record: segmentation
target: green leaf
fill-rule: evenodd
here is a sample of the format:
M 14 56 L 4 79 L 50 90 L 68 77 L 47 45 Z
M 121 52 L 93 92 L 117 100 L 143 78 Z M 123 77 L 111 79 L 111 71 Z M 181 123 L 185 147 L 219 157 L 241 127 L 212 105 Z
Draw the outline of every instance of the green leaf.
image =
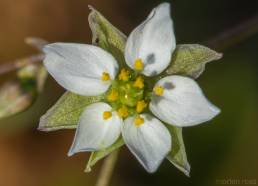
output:
M 124 51 L 127 38 L 124 34 L 115 27 L 103 16 L 96 10 L 93 7 L 89 6 L 90 10 L 91 8 L 91 13 L 90 13 L 88 18 L 90 27 L 92 31 L 93 36 L 92 37 L 92 43 L 102 48 L 113 55 L 117 60 L 120 66 L 121 67 L 125 66 Z
M 35 100 L 37 96 L 42 90 L 47 76 L 47 72 L 46 71 L 42 65 L 37 65 L 33 64 L 22 68 L 21 69 L 17 71 L 16 78 L 12 80 L 5 82 L 0 88 L 0 119 L 14 115 L 23 111 L 27 109 L 32 105 Z
M 92 152 L 86 167 L 85 172 L 90 172 L 92 167 L 100 160 L 109 154 L 118 149 L 122 146 L 124 145 L 124 142 L 121 136 L 114 144 L 107 148 L 100 151 Z
M 62 129 L 72 129 L 76 128 L 79 118 L 81 114 L 87 105 L 97 102 L 101 101 L 104 97 L 104 95 L 98 96 L 81 96 L 70 92 L 66 92 L 57 102 L 54 106 L 48 110 L 46 114 L 41 117 L 38 129 L 44 131 L 50 131 Z
M 206 63 L 215 60 L 222 58 L 222 54 L 216 52 L 216 51 L 212 50 L 207 47 L 197 44 L 180 44 L 182 45 L 177 45 L 175 52 L 173 53 L 172 60 L 170 65 L 166 71 L 167 74 L 172 75 L 170 74 L 175 74 L 187 76 L 194 78 L 196 78 L 200 76 L 204 70 L 205 68 Z
M 188 162 L 184 144 L 182 133 L 182 128 L 173 126 L 171 125 L 166 125 L 170 132 L 172 139 L 172 149 L 167 158 L 171 163 L 186 175 L 189 176 L 190 172 L 190 166 Z

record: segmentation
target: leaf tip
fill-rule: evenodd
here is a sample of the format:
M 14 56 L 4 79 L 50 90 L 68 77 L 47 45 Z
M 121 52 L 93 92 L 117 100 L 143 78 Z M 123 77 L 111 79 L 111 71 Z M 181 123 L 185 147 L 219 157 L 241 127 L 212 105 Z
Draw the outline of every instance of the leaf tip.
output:
M 90 173 L 92 169 L 91 168 L 90 166 L 86 166 L 85 170 L 83 171 L 86 173 Z
M 190 177 L 190 172 L 191 168 L 189 163 L 187 161 L 187 165 L 186 163 L 185 168 L 183 172 L 186 176 L 190 178 L 191 176 Z
M 48 132 L 53 131 L 43 126 L 38 126 L 37 130 L 43 132 Z
M 91 167 L 93 165 L 95 164 L 92 164 L 92 160 L 94 155 L 94 152 L 92 152 L 89 158 L 88 162 L 84 171 L 86 173 L 92 172 L 90 171 L 92 170 Z
M 223 53 L 217 53 L 216 58 L 216 60 L 218 60 L 222 58 L 223 57 Z
M 189 163 L 187 161 L 184 166 L 181 166 L 173 162 L 171 162 L 172 164 L 182 172 L 188 177 L 190 177 L 190 173 L 191 167 Z
M 74 155 L 75 154 L 74 150 L 73 145 L 72 145 L 71 149 L 68 151 L 67 156 L 70 157 Z
M 46 115 L 44 115 L 40 117 L 39 123 L 37 129 L 37 130 L 45 132 L 49 131 L 48 130 L 45 126 L 47 122 L 46 121 Z

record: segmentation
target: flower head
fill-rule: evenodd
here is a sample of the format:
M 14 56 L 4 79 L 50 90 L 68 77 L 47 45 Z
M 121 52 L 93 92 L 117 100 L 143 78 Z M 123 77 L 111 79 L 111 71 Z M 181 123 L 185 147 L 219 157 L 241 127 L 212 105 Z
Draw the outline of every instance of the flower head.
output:
M 73 144 L 68 154 L 71 155 L 78 152 L 87 151 L 96 151 L 104 149 L 112 145 L 122 135 L 126 145 L 148 172 L 155 172 L 162 161 L 171 150 L 172 138 L 164 123 L 181 127 L 197 125 L 211 119 L 219 113 L 219 109 L 213 105 L 206 99 L 197 83 L 192 79 L 187 77 L 175 75 L 165 77 L 156 82 L 154 86 L 148 83 L 148 77 L 159 75 L 162 72 L 167 68 L 171 60 L 172 54 L 176 46 L 172 20 L 170 16 L 170 4 L 164 3 L 154 9 L 145 21 L 133 30 L 128 38 L 125 49 L 125 61 L 129 68 L 120 69 L 116 60 L 112 55 L 97 46 L 81 44 L 74 44 L 56 43 L 48 45 L 43 49 L 46 54 L 44 63 L 48 71 L 62 87 L 70 91 L 85 96 L 92 96 L 105 94 L 105 99 L 101 102 L 92 104 L 86 107 L 80 118 Z M 152 111 L 151 115 L 148 111 Z

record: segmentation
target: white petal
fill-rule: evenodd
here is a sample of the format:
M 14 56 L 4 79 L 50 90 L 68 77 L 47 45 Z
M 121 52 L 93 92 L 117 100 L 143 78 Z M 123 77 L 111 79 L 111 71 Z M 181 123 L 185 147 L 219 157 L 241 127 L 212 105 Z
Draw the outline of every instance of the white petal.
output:
M 217 115 L 220 111 L 218 108 L 209 102 L 198 85 L 193 79 L 181 76 L 173 76 L 169 76 L 162 79 L 157 82 L 156 86 L 161 86 L 165 88 L 163 96 L 156 96 L 154 95 L 149 107 L 153 114 L 163 121 L 169 124 L 179 126 L 181 127 L 186 126 L 191 126 L 199 124 L 207 121 L 211 119 Z
M 70 91 L 82 95 L 91 96 L 98 95 L 103 93 L 107 90 L 110 85 L 111 81 L 102 81 L 101 78 L 103 72 L 109 73 L 111 79 L 114 79 L 118 69 L 117 63 L 113 56 L 102 49 L 98 47 L 91 45 L 82 44 L 60 43 L 55 43 L 53 44 L 47 45 L 44 49 L 46 56 L 44 63 L 48 71 L 61 86 Z
M 118 116 L 116 112 L 112 112 L 112 117 L 106 120 L 103 119 L 103 112 L 108 111 L 112 109 L 108 104 L 100 102 L 101 103 L 95 103 L 88 106 L 82 114 L 78 125 L 73 143 L 68 154 L 70 156 L 77 152 L 90 151 L 95 151 L 106 148 L 113 144 L 119 137 L 121 132 L 122 119 Z
M 156 75 L 160 73 L 167 67 L 171 60 L 171 56 L 176 46 L 176 43 L 173 28 L 173 23 L 170 14 L 170 3 L 163 3 L 155 8 L 144 22 L 133 30 L 128 39 L 126 45 L 125 53 L 125 57 L 127 65 L 133 69 L 134 67 L 135 60 L 140 58 L 144 64 L 144 68 L 142 73 L 147 76 L 151 76 Z
M 169 132 L 167 128 L 157 119 L 150 115 L 146 114 L 141 115 L 145 120 L 143 124 L 137 127 L 134 123 L 134 117 L 130 117 L 126 119 L 124 125 L 122 129 L 122 133 L 125 143 L 133 154 L 135 155 L 138 160 L 143 166 L 147 171 L 151 173 L 156 171 L 159 166 L 171 149 L 171 137 Z

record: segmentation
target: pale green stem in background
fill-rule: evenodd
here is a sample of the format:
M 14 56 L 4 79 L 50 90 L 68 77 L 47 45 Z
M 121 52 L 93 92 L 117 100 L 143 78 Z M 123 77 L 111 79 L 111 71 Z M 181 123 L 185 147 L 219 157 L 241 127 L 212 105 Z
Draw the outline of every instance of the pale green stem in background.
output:
M 41 54 L 34 55 L 19 59 L 16 60 L 8 63 L 8 62 L 1 65 L 0 66 L 0 75 L 5 74 L 7 73 L 21 68 L 34 63 L 43 61 L 44 57 L 44 54 L 41 53 Z M 40 38 L 34 37 L 28 37 L 26 38 L 25 39 L 25 43 L 36 49 L 41 52 L 42 52 L 42 48 L 48 43 L 47 41 Z
M 117 150 L 113 152 L 105 159 L 103 164 L 102 165 L 98 178 L 97 182 L 95 186 L 108 186 L 110 182 L 113 172 L 115 165 L 116 162 L 118 158 L 119 150 Z
M 38 55 L 34 55 L 19 59 L 16 60 L 8 63 L 8 62 L 1 65 L 0 66 L 0 75 L 2 75 L 8 73 L 12 71 L 17 70 L 28 65 L 38 62 L 42 61 L 44 58 L 44 54 L 36 54 Z

